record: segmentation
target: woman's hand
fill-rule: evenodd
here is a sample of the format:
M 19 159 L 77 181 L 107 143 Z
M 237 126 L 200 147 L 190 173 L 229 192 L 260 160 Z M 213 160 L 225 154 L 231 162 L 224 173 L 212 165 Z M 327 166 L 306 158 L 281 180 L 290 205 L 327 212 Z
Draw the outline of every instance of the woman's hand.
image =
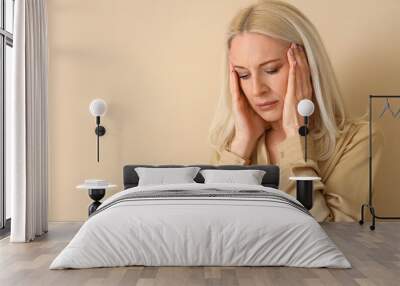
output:
M 303 118 L 299 113 L 298 115 L 297 106 L 298 102 L 303 99 L 308 99 L 312 100 L 312 88 L 310 70 L 305 53 L 302 47 L 293 43 L 292 44 L 287 53 L 289 64 L 288 86 L 284 101 L 284 104 L 282 118 L 282 127 L 288 137 L 298 134 L 298 130 L 303 123 Z
M 239 83 L 239 77 L 232 64 L 229 64 L 230 76 L 230 89 L 232 97 L 232 106 L 235 125 L 235 136 L 231 144 L 231 151 L 239 155 L 244 158 L 249 158 L 259 137 L 265 132 L 265 120 L 256 113 L 251 106 L 242 90 Z

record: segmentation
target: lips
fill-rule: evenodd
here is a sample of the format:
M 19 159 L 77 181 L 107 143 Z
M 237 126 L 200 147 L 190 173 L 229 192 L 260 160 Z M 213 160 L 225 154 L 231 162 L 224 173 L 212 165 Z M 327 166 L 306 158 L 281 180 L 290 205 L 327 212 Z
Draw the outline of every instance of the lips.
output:
M 260 103 L 256 104 L 257 106 L 262 107 L 266 107 L 271 106 L 279 101 L 277 100 L 273 101 L 267 101 Z

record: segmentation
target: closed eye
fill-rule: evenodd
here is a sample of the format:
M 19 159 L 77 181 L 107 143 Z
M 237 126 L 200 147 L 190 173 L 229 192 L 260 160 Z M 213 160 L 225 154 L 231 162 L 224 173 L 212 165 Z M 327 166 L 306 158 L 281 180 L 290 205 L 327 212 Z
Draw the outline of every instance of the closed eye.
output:
M 276 69 L 272 70 L 266 70 L 265 72 L 269 74 L 274 74 L 278 72 L 279 70 L 280 69 Z
M 265 70 L 266 73 L 271 75 L 273 74 L 277 74 L 275 73 L 279 72 L 279 69 L 273 69 L 271 70 Z M 243 75 L 239 75 L 239 78 L 242 79 L 246 79 L 250 76 L 247 74 Z

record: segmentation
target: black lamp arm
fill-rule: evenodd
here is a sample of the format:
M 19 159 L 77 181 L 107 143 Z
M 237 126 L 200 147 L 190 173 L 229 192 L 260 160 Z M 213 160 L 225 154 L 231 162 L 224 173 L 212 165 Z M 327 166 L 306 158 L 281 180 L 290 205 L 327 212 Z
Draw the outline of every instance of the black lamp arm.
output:
M 100 116 L 96 116 L 96 126 L 97 124 L 95 131 L 96 136 L 97 134 L 97 162 L 99 162 L 99 137 L 104 135 L 106 133 L 106 129 L 102 126 L 100 124 Z
M 305 116 L 304 119 L 304 123 L 306 131 L 305 134 L 304 139 L 305 143 L 304 141 L 305 147 L 305 162 L 307 162 L 307 142 L 308 126 L 308 116 Z

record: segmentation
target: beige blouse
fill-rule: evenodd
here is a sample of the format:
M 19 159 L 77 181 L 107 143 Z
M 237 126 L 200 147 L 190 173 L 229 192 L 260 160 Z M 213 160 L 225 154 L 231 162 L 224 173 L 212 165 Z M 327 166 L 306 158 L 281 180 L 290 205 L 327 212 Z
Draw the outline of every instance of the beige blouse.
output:
M 320 176 L 322 181 L 314 181 L 314 203 L 310 213 L 319 221 L 352 221 L 359 220 L 361 204 L 368 202 L 368 174 L 369 126 L 367 121 L 348 122 L 345 127 L 345 132 L 337 139 L 335 151 L 328 160 L 316 161 L 317 144 L 311 136 L 307 136 L 307 163 L 304 159 L 304 138 L 299 135 L 288 137 L 278 145 L 279 157 L 277 164 L 280 168 L 280 176 L 279 189 L 296 197 L 296 182 L 289 180 L 290 176 Z M 249 162 L 236 154 L 225 149 L 222 153 L 216 155 L 213 163 L 218 165 L 229 164 L 245 165 L 250 164 L 271 164 L 269 158 L 265 142 L 265 133 L 260 138 Z M 374 123 L 372 127 L 373 161 L 372 170 L 372 177 L 373 183 L 380 161 L 383 144 L 383 134 Z

